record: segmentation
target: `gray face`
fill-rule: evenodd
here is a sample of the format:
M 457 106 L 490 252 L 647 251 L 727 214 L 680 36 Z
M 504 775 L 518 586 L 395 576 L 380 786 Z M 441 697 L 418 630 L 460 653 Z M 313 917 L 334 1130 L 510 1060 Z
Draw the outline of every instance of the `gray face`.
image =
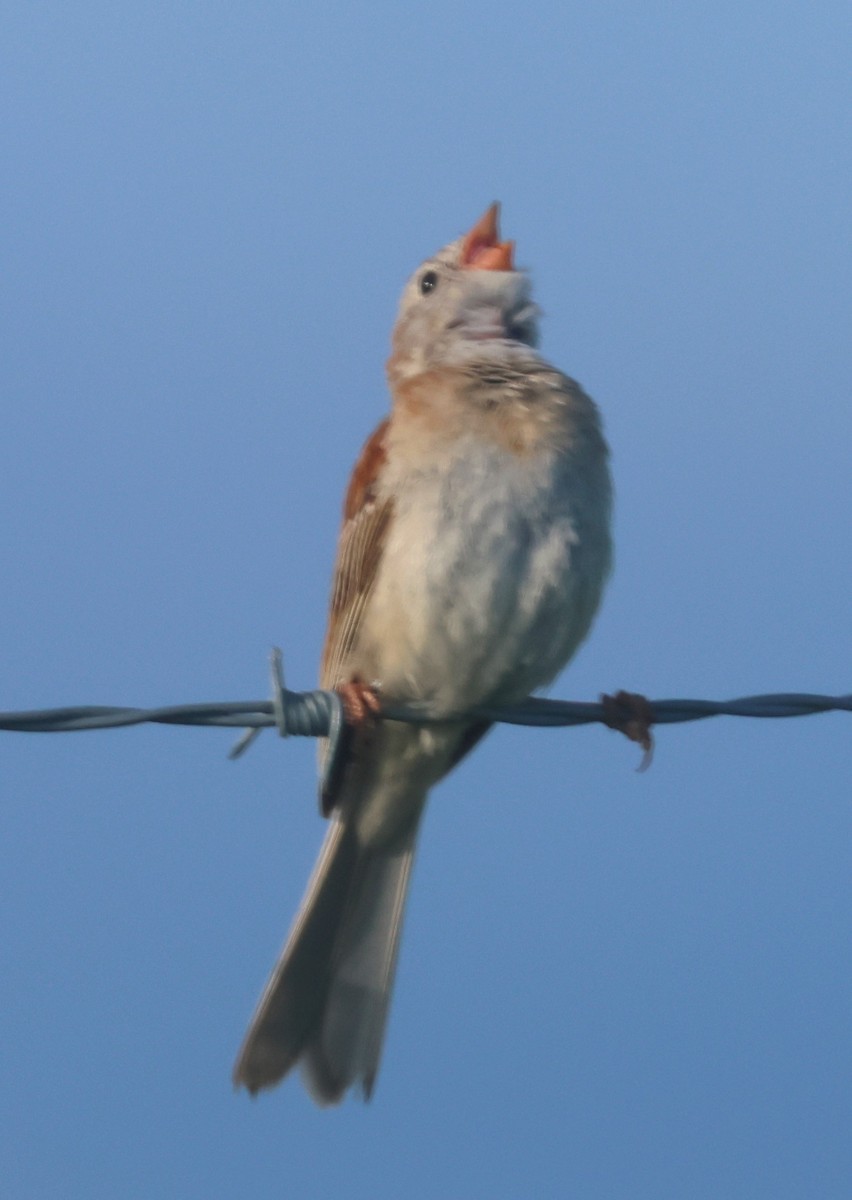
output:
M 394 339 L 394 356 L 406 375 L 441 365 L 455 365 L 489 353 L 489 344 L 509 342 L 534 347 L 538 339 L 538 309 L 532 300 L 529 277 L 522 271 L 501 271 L 460 266 L 463 239 L 459 239 L 422 264 L 408 282 L 403 292 Z

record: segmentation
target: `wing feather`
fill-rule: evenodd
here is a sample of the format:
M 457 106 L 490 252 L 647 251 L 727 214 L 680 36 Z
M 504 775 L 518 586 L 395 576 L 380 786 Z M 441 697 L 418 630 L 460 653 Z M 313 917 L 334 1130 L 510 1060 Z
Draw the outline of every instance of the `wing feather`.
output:
M 355 468 L 347 494 L 332 586 L 329 619 L 322 661 L 320 682 L 322 687 L 334 687 L 345 681 L 345 664 L 356 644 L 364 610 L 377 576 L 393 507 L 391 499 L 380 495 L 378 487 L 381 472 L 386 460 L 386 436 L 389 423 L 386 419 L 378 427 L 365 444 Z

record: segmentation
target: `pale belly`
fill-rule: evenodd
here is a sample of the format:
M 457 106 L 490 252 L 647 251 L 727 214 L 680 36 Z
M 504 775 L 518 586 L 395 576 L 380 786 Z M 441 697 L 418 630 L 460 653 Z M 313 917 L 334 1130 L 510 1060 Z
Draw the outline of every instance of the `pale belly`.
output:
M 531 463 L 496 449 L 464 457 L 449 471 L 422 474 L 397 502 L 393 525 L 369 608 L 358 656 L 367 677 L 378 680 L 388 698 L 429 701 L 437 713 L 459 712 L 488 701 L 521 697 L 549 682 L 568 660 L 589 629 L 609 565 L 608 477 L 572 479 L 570 464 L 555 457 Z

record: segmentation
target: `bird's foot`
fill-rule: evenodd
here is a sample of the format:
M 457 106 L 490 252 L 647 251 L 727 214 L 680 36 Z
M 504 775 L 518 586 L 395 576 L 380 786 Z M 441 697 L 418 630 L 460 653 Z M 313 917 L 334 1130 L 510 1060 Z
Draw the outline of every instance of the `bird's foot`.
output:
M 619 731 L 642 747 L 644 754 L 638 770 L 643 771 L 650 765 L 653 755 L 654 741 L 651 729 L 655 719 L 652 705 L 645 696 L 621 690 L 613 695 L 602 695 L 601 700 L 604 710 L 604 722 L 609 728 Z
M 348 726 L 357 727 L 364 725 L 380 714 L 381 710 L 381 705 L 376 686 L 367 684 L 357 676 L 349 682 L 342 684 L 335 689 L 342 699 L 345 719 Z

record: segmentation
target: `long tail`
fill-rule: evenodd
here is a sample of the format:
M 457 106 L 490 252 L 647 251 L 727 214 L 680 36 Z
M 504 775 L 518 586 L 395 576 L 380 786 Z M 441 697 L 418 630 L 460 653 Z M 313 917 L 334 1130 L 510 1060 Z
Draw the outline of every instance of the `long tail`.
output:
M 368 1099 L 376 1078 L 393 982 L 406 896 L 417 836 L 418 821 L 391 847 L 375 851 L 361 847 L 349 822 L 333 818 L 293 927 L 258 1004 L 234 1068 L 234 1082 L 253 1093 L 277 1083 L 300 1061 L 307 1086 L 318 1104 L 337 1103 L 349 1087 L 358 1082 Z

